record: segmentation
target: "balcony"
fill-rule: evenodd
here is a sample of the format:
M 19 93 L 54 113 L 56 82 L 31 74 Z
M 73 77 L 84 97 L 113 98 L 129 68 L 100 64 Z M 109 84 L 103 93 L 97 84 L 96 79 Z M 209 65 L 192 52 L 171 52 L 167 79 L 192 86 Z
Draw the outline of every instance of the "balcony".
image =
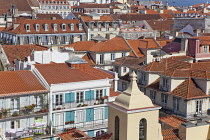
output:
M 85 100 L 81 101 L 81 100 L 77 102 L 78 101 L 67 103 L 61 102 L 55 103 L 52 105 L 53 107 L 54 112 L 56 110 L 69 109 L 81 107 L 91 106 L 95 105 L 99 105 L 104 104 L 104 103 L 109 101 L 108 96 L 105 96 L 101 98 L 97 98 L 89 100 Z
M 95 129 L 106 128 L 108 127 L 108 120 L 106 119 L 98 119 L 100 120 L 95 120 L 90 122 L 86 122 L 74 123 L 65 125 L 53 126 L 53 133 L 55 134 L 62 133 L 64 131 L 68 131 L 74 129 L 78 129 L 82 131 L 86 131 Z
M 101 61 L 97 60 L 97 65 L 111 65 L 113 61 L 109 60 Z
M 48 112 L 48 104 L 43 105 L 39 106 L 38 106 L 34 104 L 31 105 L 19 108 L 12 109 L 8 108 L 10 109 L 6 109 L 2 108 L 0 112 L 0 121 L 3 120 L 7 119 L 9 120 L 13 118 L 16 119 L 18 117 L 24 117 L 32 115 L 36 115 L 38 116 L 41 112 L 42 116 L 43 114 L 47 114 Z
M 163 85 L 165 86 L 161 85 L 160 86 L 160 90 L 167 92 L 169 91 L 169 86 Z

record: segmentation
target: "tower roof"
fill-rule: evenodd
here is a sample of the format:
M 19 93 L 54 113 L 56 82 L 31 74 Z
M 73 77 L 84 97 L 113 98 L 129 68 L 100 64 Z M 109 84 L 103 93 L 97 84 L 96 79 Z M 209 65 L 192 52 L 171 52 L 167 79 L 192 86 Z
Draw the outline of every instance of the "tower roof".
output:
M 135 72 L 132 72 L 131 76 L 130 74 L 130 84 L 128 88 L 123 93 L 118 96 L 117 97 L 113 103 L 117 105 L 126 109 L 137 109 L 141 108 L 154 107 L 153 103 L 152 102 L 149 97 L 148 97 L 142 92 L 139 89 L 136 82 L 136 76 Z

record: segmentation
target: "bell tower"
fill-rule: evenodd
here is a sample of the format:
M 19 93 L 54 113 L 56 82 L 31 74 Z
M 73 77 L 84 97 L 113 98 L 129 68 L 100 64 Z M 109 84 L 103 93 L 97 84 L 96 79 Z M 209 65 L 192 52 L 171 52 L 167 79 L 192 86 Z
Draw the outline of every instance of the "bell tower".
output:
M 161 140 L 163 139 L 161 131 L 161 127 L 158 121 L 159 121 L 159 109 L 162 108 L 158 106 L 153 104 L 149 97 L 148 97 L 141 92 L 138 87 L 136 81 L 136 74 L 133 72 L 130 76 L 130 83 L 129 87 L 116 98 L 114 102 L 108 102 L 108 111 L 109 115 L 108 120 L 108 132 L 113 134 L 110 140 Z

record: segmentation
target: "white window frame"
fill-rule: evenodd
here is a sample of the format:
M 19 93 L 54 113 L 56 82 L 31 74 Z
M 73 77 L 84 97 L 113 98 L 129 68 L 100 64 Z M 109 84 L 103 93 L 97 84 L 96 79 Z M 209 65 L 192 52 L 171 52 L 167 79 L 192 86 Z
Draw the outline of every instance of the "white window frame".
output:
M 96 92 L 96 100 L 99 99 L 101 99 L 103 96 L 103 89 L 97 89 Z
M 29 32 L 30 30 L 30 24 L 26 24 L 26 31 Z
M 179 99 L 175 97 L 173 99 L 173 110 L 178 111 L 179 109 Z
M 47 24 L 45 24 L 45 31 L 49 31 L 49 25 Z
M 62 25 L 62 30 L 65 31 L 66 31 L 66 24 L 62 24 L 61 27 Z
M 20 120 L 13 120 L 15 121 L 11 121 L 10 124 L 10 128 L 12 129 L 16 129 L 20 128 Z
M 82 91 L 78 91 L 80 92 L 76 92 L 76 103 L 83 103 L 84 101 L 84 92 Z
M 36 24 L 36 31 L 40 31 L 40 25 L 38 24 Z
M 57 24 L 54 24 L 53 27 L 54 31 L 57 31 Z
M 208 53 L 208 46 L 203 46 L 203 53 Z
M 162 104 L 167 104 L 167 95 L 165 94 L 161 94 L 161 100 Z
M 55 97 L 55 104 L 58 105 L 62 105 L 64 100 L 64 98 L 63 94 L 56 94 Z
M 152 90 L 150 90 L 150 97 L 152 101 L 154 101 L 156 97 L 156 91 Z
M 12 110 L 18 110 L 20 106 L 20 99 L 18 98 L 12 98 L 11 101 L 11 106 L 10 106 Z
M 196 114 L 201 114 L 202 112 L 202 107 L 203 101 L 201 100 L 196 100 L 195 103 L 195 110 Z
M 115 53 L 111 53 L 111 61 L 114 61 L 115 59 Z

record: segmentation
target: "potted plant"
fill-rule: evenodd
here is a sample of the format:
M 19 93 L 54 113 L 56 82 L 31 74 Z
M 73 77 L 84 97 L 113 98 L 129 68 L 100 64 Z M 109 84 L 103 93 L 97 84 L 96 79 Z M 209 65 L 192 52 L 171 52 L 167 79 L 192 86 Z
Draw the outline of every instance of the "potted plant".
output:
M 61 110 L 61 108 L 57 108 L 57 110 Z
M 77 106 L 77 107 L 81 107 L 83 105 L 80 104 L 78 105 Z
M 82 107 L 87 106 L 89 105 L 87 104 L 83 104 Z
M 18 116 L 19 115 L 18 111 L 14 111 L 12 115 L 14 117 Z
M 74 123 L 74 121 L 70 121 L 70 124 Z

